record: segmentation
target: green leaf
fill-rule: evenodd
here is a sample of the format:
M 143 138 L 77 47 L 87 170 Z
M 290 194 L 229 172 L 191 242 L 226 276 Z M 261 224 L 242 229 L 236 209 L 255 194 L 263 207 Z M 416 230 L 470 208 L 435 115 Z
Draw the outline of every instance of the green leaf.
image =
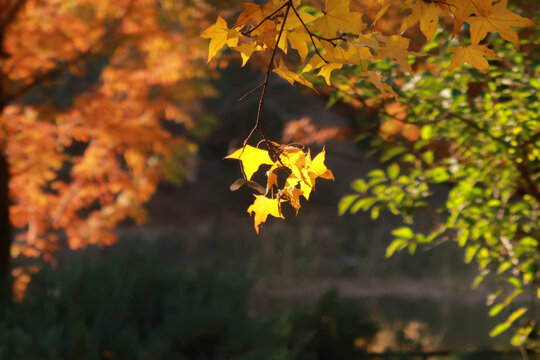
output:
M 384 153 L 380 158 L 381 162 L 385 162 L 398 155 L 401 154 L 406 151 L 406 148 L 399 146 L 395 147 L 393 147 L 389 150 Z
M 502 304 L 497 304 L 492 307 L 489 312 L 489 316 L 492 317 L 498 315 L 502 309 L 504 309 L 505 306 Z
M 371 213 L 371 219 L 374 220 L 378 218 L 380 213 L 380 208 L 377 206 L 376 206 L 372 208 Z
M 439 183 L 448 181 L 450 177 L 448 173 L 445 168 L 441 167 L 437 167 L 431 170 L 431 176 L 434 182 Z
M 506 322 L 499 324 L 493 329 L 492 330 L 489 335 L 492 337 L 494 337 L 505 331 L 509 328 L 511 324 L 509 324 Z
M 406 239 L 412 239 L 414 236 L 414 232 L 408 227 L 402 227 L 392 231 L 392 235 L 393 235 L 396 237 Z
M 512 263 L 509 261 L 505 261 L 500 264 L 496 272 L 499 275 L 503 273 L 507 270 L 512 267 Z
M 340 215 L 343 215 L 359 197 L 358 195 L 354 194 L 350 195 L 348 195 L 341 198 L 338 204 L 338 210 Z
M 377 169 L 370 171 L 368 174 L 369 177 L 376 178 L 384 178 L 386 177 L 384 171 L 380 169 Z
M 432 130 L 433 130 L 432 126 L 428 125 L 424 125 L 421 129 L 421 138 L 424 140 L 429 140 L 432 136 Z
M 367 198 L 363 198 L 358 201 L 350 208 L 350 212 L 353 214 L 357 213 L 360 209 L 364 211 L 367 211 L 372 205 L 376 203 L 377 199 L 373 197 L 369 197 Z
M 355 191 L 359 193 L 364 193 L 367 191 L 368 187 L 366 183 L 363 179 L 357 179 L 351 183 L 351 188 Z
M 396 163 L 394 163 L 390 165 L 387 170 L 388 177 L 391 179 L 396 179 L 399 175 L 400 169 L 398 164 Z
M 522 287 L 521 281 L 517 278 L 515 277 L 511 277 L 507 279 L 507 282 L 514 286 L 517 289 L 521 289 Z
M 403 239 L 396 239 L 391 242 L 391 244 L 387 247 L 385 257 L 388 258 L 392 256 L 396 251 L 400 251 L 404 249 L 407 245 L 407 241 Z
M 476 243 L 475 244 L 468 246 L 465 251 L 465 263 L 470 263 L 473 259 L 477 252 L 480 247 L 480 244 Z
M 508 322 L 512 323 L 522 316 L 526 311 L 527 313 L 527 308 L 525 307 L 521 307 L 513 312 L 508 318 L 507 321 Z
M 466 246 L 465 245 L 469 237 L 469 229 L 467 228 L 462 228 L 460 232 L 459 231 L 458 243 L 460 247 Z
M 426 152 L 422 154 L 422 158 L 426 164 L 427 163 L 429 165 L 433 164 L 434 160 L 434 155 L 433 151 L 426 151 Z
M 517 333 L 513 336 L 511 340 L 511 344 L 517 347 L 522 346 L 525 342 L 534 328 L 533 326 L 527 326 L 529 327 L 520 328 Z

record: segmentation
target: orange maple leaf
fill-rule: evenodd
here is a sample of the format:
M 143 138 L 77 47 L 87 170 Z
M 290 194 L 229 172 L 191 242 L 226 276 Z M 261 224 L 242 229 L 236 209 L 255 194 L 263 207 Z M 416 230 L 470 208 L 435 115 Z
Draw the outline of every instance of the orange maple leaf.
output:
M 492 5 L 493 0 L 470 0 L 476 3 L 478 10 L 475 16 L 470 16 L 464 20 L 470 24 L 471 41 L 473 45 L 478 45 L 480 41 L 484 39 L 488 32 L 498 32 L 502 38 L 511 42 L 519 49 L 519 38 L 515 31 L 510 28 L 512 26 L 520 27 L 525 26 L 531 26 L 535 24 L 530 20 L 512 12 L 507 9 L 507 0 L 502 0 L 494 5 Z
M 447 49 L 455 53 L 452 55 L 450 70 L 452 70 L 459 66 L 463 65 L 464 63 L 468 63 L 474 67 L 482 71 L 487 71 L 489 67 L 488 61 L 484 57 L 490 57 L 502 60 L 495 52 L 487 47 L 487 45 L 471 45 L 464 47 L 452 47 Z

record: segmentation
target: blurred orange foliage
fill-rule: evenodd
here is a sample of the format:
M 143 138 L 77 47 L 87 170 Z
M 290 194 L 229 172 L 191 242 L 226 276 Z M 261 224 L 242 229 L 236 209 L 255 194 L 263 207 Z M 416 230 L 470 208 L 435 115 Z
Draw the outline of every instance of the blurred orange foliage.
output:
M 227 6 L 234 6 L 233 2 L 152 0 L 8 0 L 0 3 L 0 150 L 9 163 L 10 217 L 13 226 L 17 228 L 15 241 L 11 249 L 12 257 L 43 257 L 50 261 L 52 252 L 66 242 L 73 249 L 92 244 L 108 245 L 115 241 L 114 226 L 123 219 L 132 218 L 139 222 L 146 220 L 143 205 L 150 198 L 163 174 L 163 163 L 179 150 L 187 152 L 195 148 L 187 139 L 173 135 L 162 126 L 166 122 L 177 122 L 188 130 L 197 125 L 196 118 L 203 111 L 197 99 L 213 94 L 213 89 L 204 81 L 214 70 L 203 65 L 207 54 L 206 46 L 197 35 Z M 98 72 L 98 76 L 90 79 L 85 74 Z

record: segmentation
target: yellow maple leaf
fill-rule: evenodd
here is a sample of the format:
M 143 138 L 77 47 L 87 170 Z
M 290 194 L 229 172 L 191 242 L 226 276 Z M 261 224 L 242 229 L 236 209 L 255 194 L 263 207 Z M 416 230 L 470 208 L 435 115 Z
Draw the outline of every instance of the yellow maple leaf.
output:
M 393 96 L 397 101 L 397 95 L 394 91 L 391 86 L 383 82 L 380 74 L 376 72 L 372 71 L 367 71 L 361 74 L 365 75 L 374 85 L 380 91 L 382 95 L 386 97 L 386 95 Z
M 302 21 L 295 15 L 289 16 L 286 23 L 285 28 L 286 30 L 291 31 L 296 29 L 299 28 L 303 29 L 305 31 L 304 26 L 303 28 L 302 22 L 307 25 L 308 24 L 318 19 L 314 16 L 310 14 L 305 12 L 300 9 L 301 10 L 297 10 L 298 13 Z
M 278 66 L 276 69 L 272 70 L 281 77 L 286 80 L 292 85 L 295 82 L 297 82 L 311 88 L 312 89 L 314 89 L 313 85 L 308 81 L 301 75 L 290 71 L 286 66 L 281 58 Z
M 412 69 L 408 61 L 409 55 L 424 56 L 428 54 L 421 52 L 412 52 L 408 51 L 410 40 L 404 37 L 397 35 L 393 35 L 389 37 L 380 36 L 377 38 L 385 44 L 385 46 L 380 48 L 377 57 L 379 59 L 387 57 L 392 59 L 398 63 L 403 68 L 410 73 L 412 73 Z
M 356 35 L 360 33 L 364 27 L 362 20 L 362 13 L 351 11 L 349 5 L 351 0 L 326 0 L 325 15 L 315 21 L 312 30 L 315 31 L 319 31 L 324 37 L 331 38 L 335 37 L 340 30 L 346 33 L 354 34 Z
M 331 86 L 330 78 L 333 70 L 341 69 L 343 65 L 344 64 L 336 63 L 332 62 L 322 67 L 317 75 L 320 76 L 324 77 L 325 80 L 328 85 Z
M 226 45 L 233 47 L 237 45 L 239 36 L 242 35 L 235 29 L 228 29 L 226 21 L 219 15 L 216 23 L 211 26 L 204 31 L 200 36 L 204 38 L 210 39 L 208 58 L 207 62 L 210 62 L 212 58 L 216 55 L 218 51 Z
M 268 10 L 268 6 L 263 5 L 259 5 L 251 3 L 241 3 L 244 7 L 244 11 L 239 15 L 237 19 L 236 26 L 245 26 L 251 23 L 255 25 L 261 22 L 267 16 L 272 12 Z
M 299 56 L 300 55 L 302 63 L 304 62 L 306 57 L 308 54 L 308 47 L 307 43 L 311 42 L 308 34 L 304 29 L 299 27 L 293 31 L 288 34 L 288 40 L 292 48 L 298 51 Z
M 414 3 L 407 1 L 405 5 L 412 9 L 412 13 L 403 21 L 400 32 L 402 32 L 420 21 L 420 28 L 429 43 L 437 28 L 439 20 L 439 16 L 443 13 L 442 9 L 435 3 L 428 3 L 420 0 Z
M 502 0 L 496 4 L 492 5 L 493 0 L 474 0 L 479 10 L 476 14 L 465 19 L 470 25 L 471 43 L 476 45 L 485 38 L 488 32 L 498 32 L 502 38 L 513 43 L 519 49 L 519 38 L 515 31 L 510 28 L 512 26 L 520 27 L 525 26 L 531 26 L 535 24 L 532 21 L 510 11 L 506 8 L 507 4 L 507 0 Z
M 286 195 L 289 200 L 290 205 L 294 208 L 295 208 L 296 214 L 297 216 L 299 210 L 301 206 L 300 201 L 300 197 L 303 193 L 304 192 L 300 189 L 296 187 L 285 187 L 287 188 L 283 189 L 283 193 Z
M 253 53 L 255 51 L 260 49 L 256 42 L 251 42 L 253 43 L 244 43 L 233 48 L 234 50 L 239 51 L 242 59 L 242 66 L 243 68 Z
M 454 19 L 454 23 L 453 32 L 452 36 L 455 36 L 460 30 L 462 26 L 465 19 L 470 16 L 474 13 L 478 11 L 478 8 L 474 5 L 476 5 L 474 1 L 464 0 L 448 0 L 448 4 L 450 4 L 452 14 Z
M 489 67 L 488 61 L 484 57 L 490 57 L 502 60 L 495 52 L 487 47 L 487 45 L 471 45 L 464 47 L 452 47 L 447 49 L 455 53 L 452 55 L 450 70 L 452 70 L 459 66 L 463 65 L 464 63 L 468 63 L 474 67 L 482 71 L 487 71 Z
M 369 48 L 359 43 L 349 43 L 346 49 L 340 46 L 332 47 L 327 49 L 327 50 L 331 57 L 331 62 L 354 65 L 361 65 L 366 60 L 374 58 Z
M 368 4 L 368 8 L 370 8 L 377 2 L 379 3 L 381 7 L 377 13 L 374 22 L 378 21 L 386 12 L 392 4 L 393 0 L 371 0 Z
M 237 159 L 241 161 L 247 180 L 250 180 L 253 174 L 258 170 L 261 165 L 274 165 L 274 161 L 269 157 L 268 151 L 256 148 L 246 144 L 246 147 L 237 150 L 233 153 L 224 158 Z
M 315 186 L 315 182 L 318 177 L 334 180 L 334 177 L 331 171 L 327 169 L 324 163 L 325 159 L 325 150 L 323 149 L 312 161 L 309 150 L 305 157 L 304 164 L 290 175 L 286 182 L 286 187 L 290 187 L 299 185 L 303 195 L 307 200 Z
M 311 179 L 315 179 L 318 177 L 331 180 L 335 180 L 332 172 L 328 169 L 324 163 L 325 159 L 325 148 L 313 159 L 309 165 L 309 170 Z
M 280 210 L 279 202 L 280 202 L 277 198 L 275 199 L 268 198 L 263 195 L 254 195 L 255 199 L 254 203 L 246 210 L 252 217 L 254 214 L 254 226 L 257 233 L 259 233 L 260 225 L 266 221 L 269 215 L 273 216 L 277 218 L 284 218 Z

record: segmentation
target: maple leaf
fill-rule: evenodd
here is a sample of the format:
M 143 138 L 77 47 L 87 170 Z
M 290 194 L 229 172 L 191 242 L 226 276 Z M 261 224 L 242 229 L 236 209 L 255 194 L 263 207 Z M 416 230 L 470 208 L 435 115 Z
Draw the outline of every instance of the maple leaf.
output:
M 332 172 L 328 169 L 324 163 L 325 159 L 325 149 L 323 149 L 312 161 L 309 167 L 310 176 L 313 180 L 318 177 L 331 180 L 335 180 Z
M 521 27 L 535 25 L 532 21 L 512 12 L 507 9 L 507 0 L 502 0 L 494 5 L 492 5 L 493 0 L 474 0 L 479 10 L 476 14 L 465 19 L 470 25 L 471 41 L 473 45 L 476 45 L 485 38 L 488 32 L 498 32 L 502 38 L 511 42 L 519 49 L 519 38 L 515 31 L 510 28 L 512 26 Z
M 255 51 L 260 49 L 256 42 L 253 42 L 249 43 L 244 43 L 233 48 L 233 50 L 239 51 L 242 59 L 242 67 L 244 67 L 249 59 L 253 53 Z
M 360 75 L 365 75 L 375 86 L 382 94 L 383 96 L 387 96 L 387 94 L 397 99 L 397 95 L 394 91 L 391 86 L 383 82 L 380 74 L 376 72 L 372 71 L 367 71 L 363 73 Z
M 435 3 L 428 3 L 420 0 L 415 3 L 407 2 L 407 6 L 412 9 L 412 13 L 403 21 L 400 32 L 402 32 L 420 21 L 420 28 L 422 32 L 426 37 L 427 41 L 429 42 L 433 36 L 437 28 L 439 20 L 439 16 L 443 13 L 442 9 Z
M 324 37 L 331 38 L 335 37 L 338 33 L 339 30 L 352 34 L 359 34 L 364 27 L 362 20 L 362 14 L 360 13 L 351 11 L 349 6 L 350 0 L 327 0 L 325 10 L 325 15 L 315 21 L 312 30 L 320 32 Z
M 293 186 L 294 187 L 287 187 L 283 190 L 283 194 L 285 194 L 289 200 L 290 205 L 295 209 L 297 216 L 301 206 L 300 201 L 300 197 L 303 193 L 303 191 L 302 190 L 298 188 Z
M 462 26 L 466 18 L 478 11 L 475 1 L 452 0 L 448 0 L 448 5 L 449 3 L 452 9 L 451 11 L 454 19 L 453 33 L 452 36 L 454 36 L 458 33 Z
M 269 156 L 268 151 L 256 148 L 249 145 L 244 146 L 246 147 L 237 150 L 224 158 L 231 159 L 236 159 L 241 160 L 244 171 L 247 180 L 251 180 L 252 175 L 258 170 L 261 165 L 273 165 L 274 163 Z
M 377 38 L 385 44 L 385 46 L 380 48 L 377 57 L 378 59 L 386 57 L 393 59 L 407 71 L 411 74 L 413 72 L 408 60 L 409 55 L 424 56 L 428 54 L 421 52 L 409 52 L 408 49 L 410 40 L 401 36 L 397 35 L 393 35 L 389 37 L 381 36 Z
M 288 34 L 288 40 L 290 44 L 293 49 L 297 50 L 302 62 L 304 62 L 308 53 L 308 43 L 310 42 L 310 38 L 307 32 L 302 28 L 298 28 Z
M 312 89 L 314 89 L 313 85 L 308 81 L 301 75 L 290 71 L 286 66 L 283 61 L 281 58 L 278 66 L 276 69 L 272 70 L 281 77 L 286 80 L 292 85 L 295 81 L 301 84 L 311 88 Z
M 452 47 L 447 49 L 455 53 L 452 55 L 450 70 L 452 70 L 459 66 L 463 65 L 464 63 L 468 63 L 474 67 L 482 71 L 487 71 L 489 67 L 488 61 L 484 57 L 490 57 L 502 60 L 495 52 L 487 47 L 487 45 L 471 45 L 464 47 Z
M 360 65 L 366 60 L 374 58 L 368 47 L 364 46 L 360 43 L 354 43 L 346 44 L 346 48 L 339 46 L 327 46 L 327 51 L 330 56 L 331 62 L 334 62 L 344 64 Z
M 242 3 L 245 9 L 237 18 L 236 26 L 245 26 L 252 22 L 253 24 L 257 24 L 263 21 L 267 16 L 271 14 L 272 10 L 269 8 L 268 4 L 264 5 L 259 5 L 251 3 Z
M 226 45 L 233 47 L 237 45 L 240 34 L 237 30 L 233 29 L 229 29 L 225 20 L 220 16 L 218 16 L 216 23 L 205 30 L 201 35 L 201 37 L 210 39 L 208 58 L 207 62 L 210 62 L 212 58 L 216 55 L 218 51 Z
M 330 78 L 333 70 L 341 69 L 343 65 L 344 64 L 337 63 L 333 63 L 333 62 L 323 66 L 317 75 L 323 77 L 328 85 L 331 86 Z
M 379 3 L 381 7 L 377 13 L 374 22 L 378 21 L 386 12 L 392 4 L 393 0 L 371 0 L 368 4 L 368 8 L 370 8 L 377 2 Z
M 260 225 L 266 221 L 269 215 L 273 216 L 277 218 L 284 218 L 281 212 L 280 207 L 280 200 L 268 198 L 263 195 L 254 195 L 255 199 L 254 203 L 246 210 L 252 217 L 254 214 L 254 226 L 258 235 L 260 229 Z

